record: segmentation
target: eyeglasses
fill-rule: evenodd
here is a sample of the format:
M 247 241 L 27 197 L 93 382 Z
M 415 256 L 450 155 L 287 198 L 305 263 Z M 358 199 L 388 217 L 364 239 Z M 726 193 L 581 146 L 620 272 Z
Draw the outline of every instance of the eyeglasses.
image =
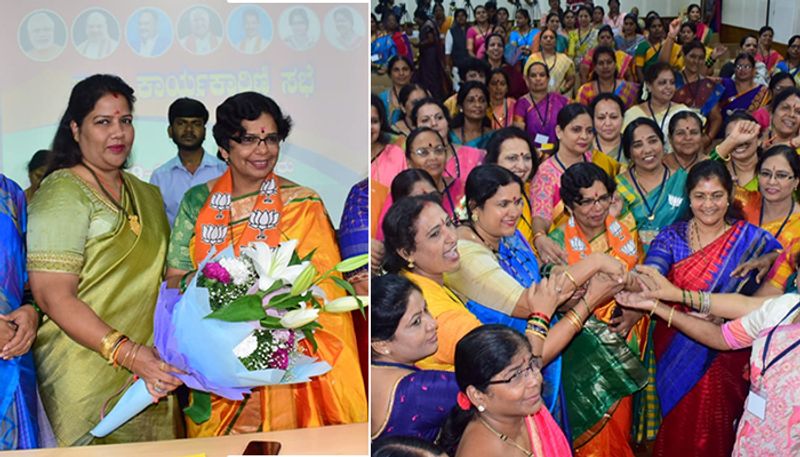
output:
M 587 207 L 596 205 L 605 206 L 610 204 L 612 200 L 612 194 L 605 194 L 601 196 L 593 199 L 591 198 L 587 199 L 577 200 L 575 203 L 580 206 Z
M 413 151 L 415 155 L 421 158 L 426 158 L 432 154 L 436 156 L 444 156 L 447 151 L 447 146 L 442 145 L 431 148 L 419 148 Z
M 775 172 L 774 175 L 771 171 L 763 170 L 758 173 L 759 178 L 766 180 L 764 181 L 769 181 L 774 178 L 778 181 L 782 181 L 784 182 L 789 180 L 794 179 L 794 176 L 788 173 L 784 172 Z
M 753 68 L 753 66 L 749 64 L 737 64 L 735 67 L 736 70 L 748 70 Z
M 275 148 L 279 145 L 281 138 L 279 134 L 275 133 L 271 133 L 262 138 L 255 135 L 244 135 L 238 138 L 232 137 L 231 139 L 236 142 L 243 146 L 250 148 L 256 148 L 262 141 L 269 148 Z
M 534 370 L 538 371 L 540 367 L 538 358 L 534 357 L 524 366 L 513 373 L 509 378 L 500 380 L 490 381 L 487 383 L 488 385 L 505 384 L 519 384 L 524 379 L 534 375 L 535 371 Z

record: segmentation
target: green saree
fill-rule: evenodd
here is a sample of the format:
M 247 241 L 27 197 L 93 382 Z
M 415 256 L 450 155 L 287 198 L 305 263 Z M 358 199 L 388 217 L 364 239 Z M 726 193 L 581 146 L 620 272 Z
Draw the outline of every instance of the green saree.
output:
M 105 322 L 141 344 L 152 344 L 153 313 L 164 270 L 169 230 L 159 190 L 123 172 L 129 194 L 123 188 L 122 205 L 129 214 L 138 214 L 142 232 L 138 237 L 132 231 L 125 216 L 111 203 L 70 170 L 60 170 L 51 174 L 42 184 L 29 208 L 28 271 L 67 273 L 79 276 L 77 295 Z M 92 440 L 87 434 L 99 421 L 103 405 L 108 401 L 107 411 L 111 409 L 132 375 L 128 371 L 111 367 L 99 354 L 75 342 L 52 320 L 45 318 L 39 330 L 34 348 L 41 396 L 59 445 L 100 444 L 171 439 L 177 437 L 179 430 L 177 405 L 173 396 L 151 406 L 106 438 Z

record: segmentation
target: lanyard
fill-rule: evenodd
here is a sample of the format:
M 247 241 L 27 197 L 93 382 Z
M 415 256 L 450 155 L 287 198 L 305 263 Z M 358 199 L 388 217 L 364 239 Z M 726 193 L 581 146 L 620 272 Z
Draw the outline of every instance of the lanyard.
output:
M 630 175 L 635 188 L 641 197 L 648 214 L 647 220 L 652 221 L 655 219 L 655 211 L 662 194 L 665 187 L 665 183 L 669 174 L 669 168 L 664 165 L 664 171 L 661 182 L 659 186 L 659 190 L 656 196 L 654 204 L 652 208 L 648 202 L 646 196 L 636 180 L 635 173 L 635 167 L 631 167 L 630 171 Z
M 647 102 L 648 108 L 651 114 L 651 118 L 655 123 L 659 124 L 659 127 L 662 132 L 664 131 L 664 125 L 667 118 L 669 114 L 671 107 L 671 100 L 669 103 L 666 111 L 660 123 L 658 122 L 656 114 L 652 107 L 652 94 Z
M 533 105 L 534 110 L 541 123 L 542 128 L 546 128 L 546 125 L 549 118 L 550 100 L 550 94 L 548 93 L 545 98 L 546 102 L 544 116 L 540 112 L 536 102 L 532 94 L 531 94 L 530 98 Z
M 558 151 L 556 151 L 552 156 L 564 172 L 566 172 L 567 168 L 561 161 L 558 156 Z M 587 162 L 585 154 L 581 154 L 582 161 Z
M 800 343 L 800 338 L 780 353 L 767 364 L 766 358 L 771 340 L 773 335 L 776 330 L 784 320 L 797 311 L 800 307 L 800 302 L 798 302 L 770 331 L 767 336 L 762 354 L 762 364 L 763 368 L 760 375 L 762 380 L 768 369 L 777 363 L 781 359 L 797 347 Z
M 786 216 L 777 232 L 774 235 L 775 239 L 777 239 L 784 228 L 789 219 L 793 212 L 794 206 L 794 201 L 787 215 Z M 761 209 L 759 213 L 759 227 L 761 227 L 763 222 L 764 200 L 762 196 L 761 205 Z

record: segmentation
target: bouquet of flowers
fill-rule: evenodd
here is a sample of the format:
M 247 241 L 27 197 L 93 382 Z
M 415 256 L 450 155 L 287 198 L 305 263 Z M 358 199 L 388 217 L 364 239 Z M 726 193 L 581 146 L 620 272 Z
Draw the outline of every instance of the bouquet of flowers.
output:
M 306 338 L 315 351 L 314 331 L 322 327 L 317 321 L 320 312 L 347 312 L 363 308 L 364 297 L 358 297 L 350 284 L 339 277 L 335 273 L 352 271 L 366 264 L 369 258 L 365 255 L 343 261 L 321 275 L 310 261 L 313 252 L 301 259 L 296 252 L 297 240 L 289 240 L 274 248 L 260 242 L 241 249 L 241 255 L 236 257 L 231 247 L 213 256 L 199 267 L 198 273 L 181 296 L 177 290 L 162 287 L 154 318 L 154 343 L 164 361 L 184 371 L 187 375 L 176 375 L 190 388 L 213 393 L 232 400 L 239 400 L 254 387 L 305 382 L 330 370 L 330 366 L 305 353 L 299 342 Z M 98 437 L 106 436 L 153 402 L 141 378 L 123 396 L 111 412 L 90 433 Z M 318 284 L 330 279 L 351 294 L 329 302 Z M 186 414 L 198 413 L 198 423 L 203 421 L 202 414 L 189 408 Z

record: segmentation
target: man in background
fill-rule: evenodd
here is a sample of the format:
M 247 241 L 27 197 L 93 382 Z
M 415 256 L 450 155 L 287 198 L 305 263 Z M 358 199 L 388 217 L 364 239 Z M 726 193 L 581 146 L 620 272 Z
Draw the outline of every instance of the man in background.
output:
M 170 225 L 174 222 L 181 201 L 185 192 L 191 187 L 205 183 L 220 176 L 226 170 L 226 164 L 214 156 L 206 153 L 202 147 L 206 132 L 206 125 L 209 114 L 202 102 L 188 98 L 181 98 L 171 104 L 168 111 L 169 126 L 167 130 L 168 135 L 178 148 L 178 154 L 155 170 L 150 178 L 150 182 L 159 187 L 161 191 Z

